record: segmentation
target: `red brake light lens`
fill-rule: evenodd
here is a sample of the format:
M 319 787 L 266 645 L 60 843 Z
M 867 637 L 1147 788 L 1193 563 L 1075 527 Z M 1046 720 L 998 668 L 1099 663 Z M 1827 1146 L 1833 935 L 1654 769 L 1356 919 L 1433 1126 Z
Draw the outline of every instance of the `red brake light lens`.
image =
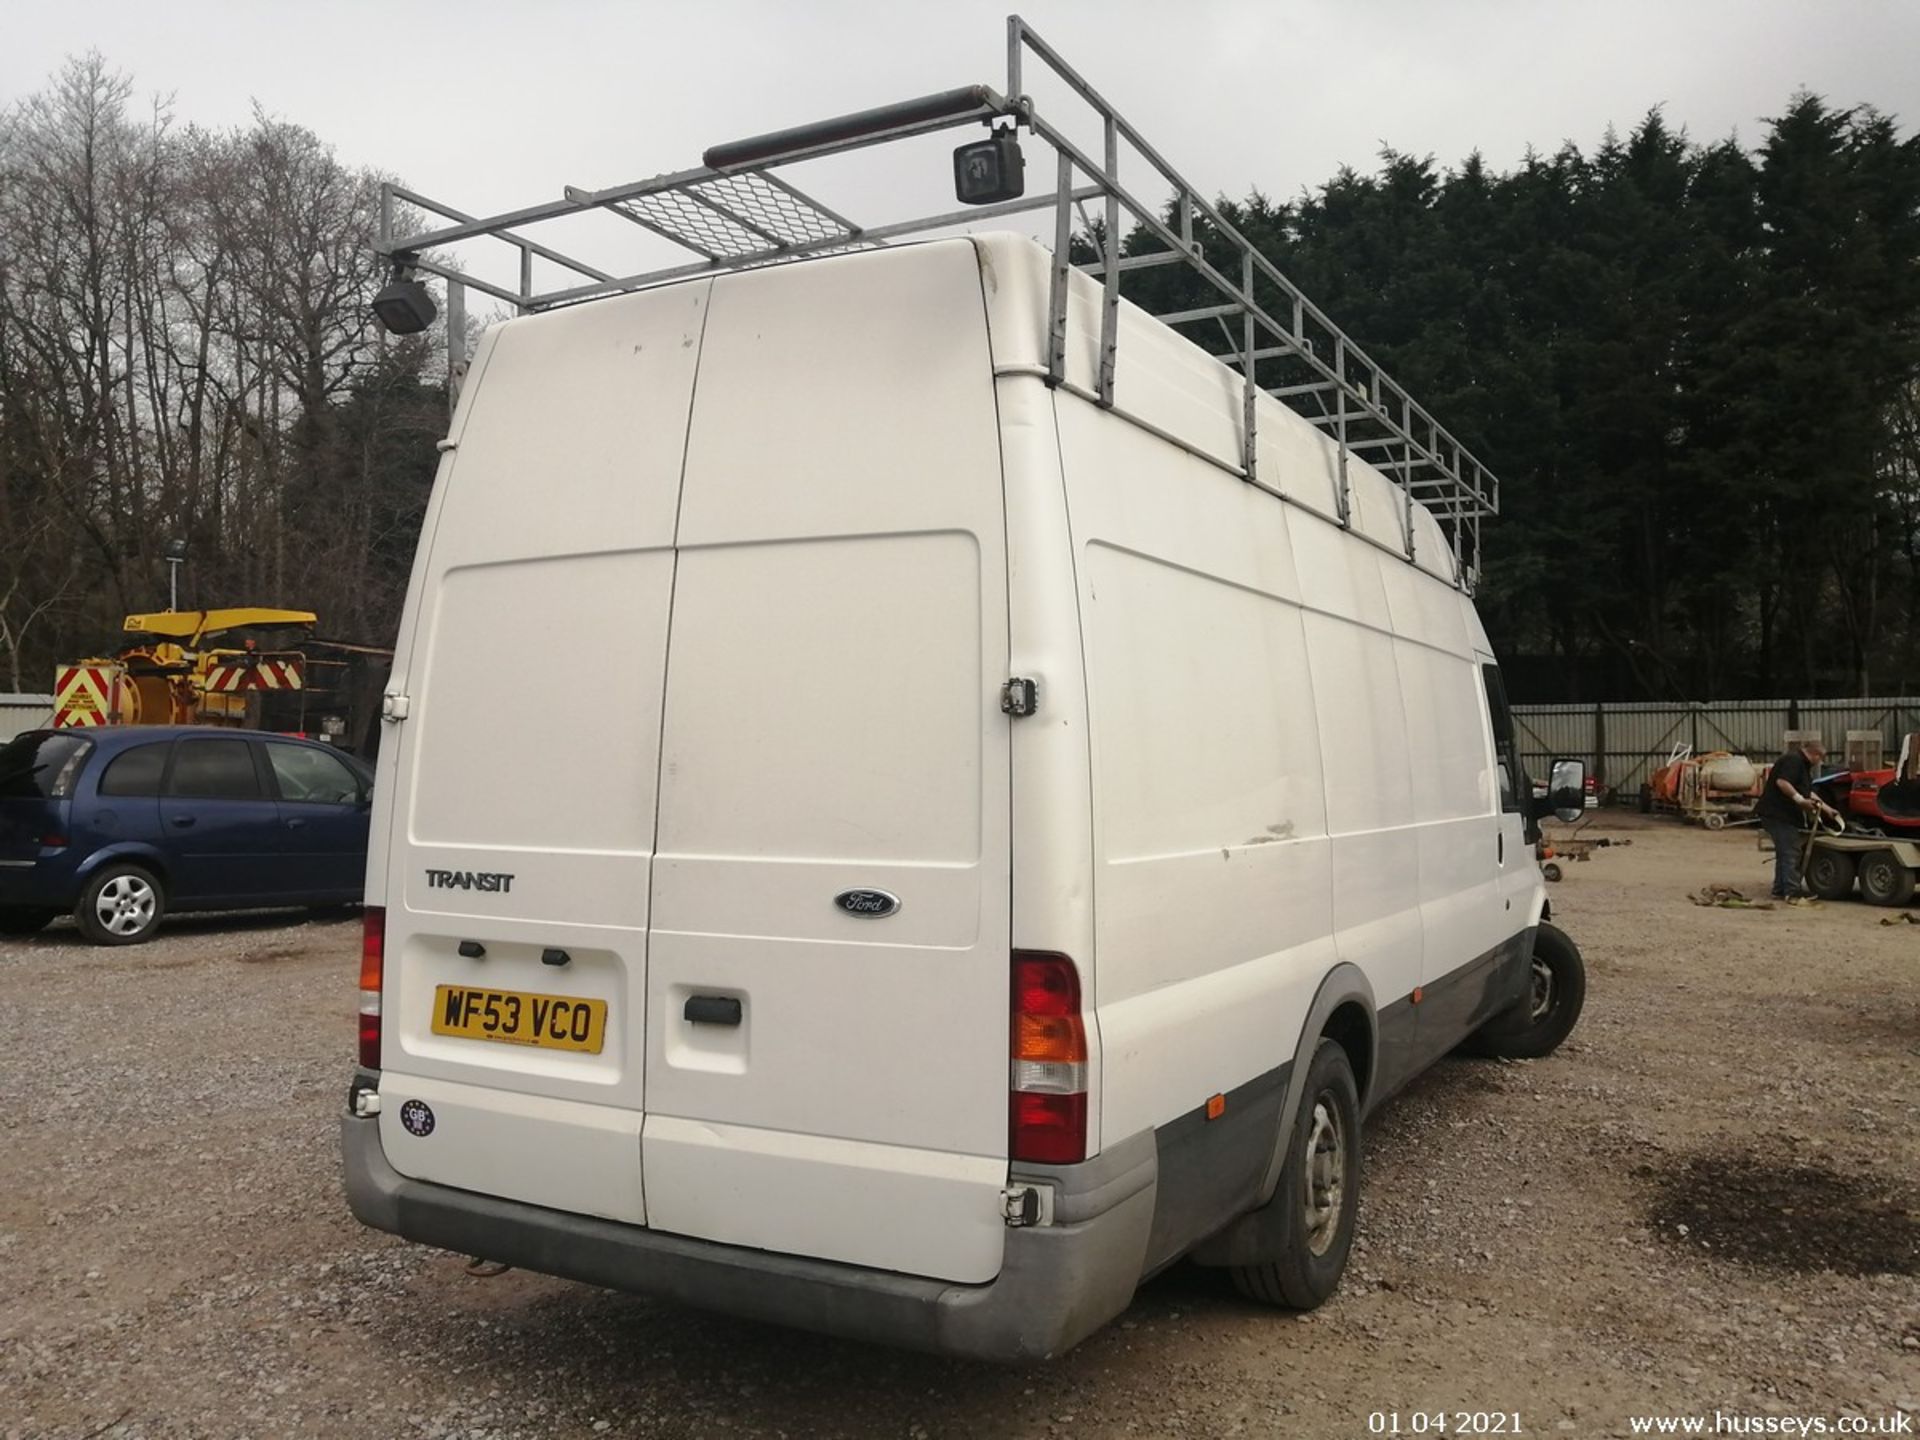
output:
M 377 1070 L 381 1063 L 382 999 L 385 917 L 384 908 L 369 906 L 364 909 L 359 995 L 358 1061 L 362 1068 Z
M 1089 1056 L 1078 975 L 1072 961 L 1064 955 L 1015 951 L 1013 963 L 1010 1047 L 1010 1156 L 1016 1163 L 1075 1164 L 1085 1160 L 1087 1151 L 1087 1064 Z
M 1045 1164 L 1077 1164 L 1086 1159 L 1087 1098 L 1085 1094 L 1045 1094 L 1014 1092 L 1011 1097 L 1011 1127 L 1015 1161 Z

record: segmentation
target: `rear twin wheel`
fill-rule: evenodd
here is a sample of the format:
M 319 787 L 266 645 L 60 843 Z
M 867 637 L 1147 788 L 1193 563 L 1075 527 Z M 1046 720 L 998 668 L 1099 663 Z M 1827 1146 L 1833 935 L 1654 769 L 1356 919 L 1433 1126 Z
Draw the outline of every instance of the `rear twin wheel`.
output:
M 1315 1050 L 1279 1183 L 1270 1204 L 1278 1208 L 1281 1234 L 1277 1257 L 1268 1263 L 1232 1267 L 1234 1286 L 1251 1299 L 1300 1310 L 1311 1310 L 1325 1301 L 1336 1289 L 1354 1237 L 1360 1185 L 1360 1124 L 1357 1086 L 1346 1051 L 1334 1040 L 1322 1038 Z

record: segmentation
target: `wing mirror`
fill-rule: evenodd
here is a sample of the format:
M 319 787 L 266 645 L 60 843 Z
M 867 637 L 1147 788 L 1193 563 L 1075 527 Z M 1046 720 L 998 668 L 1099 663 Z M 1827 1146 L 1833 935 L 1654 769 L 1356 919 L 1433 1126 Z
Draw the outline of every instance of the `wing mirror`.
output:
M 1573 822 L 1582 818 L 1585 806 L 1586 767 L 1584 761 L 1577 759 L 1555 759 L 1551 767 L 1546 806 L 1560 822 Z

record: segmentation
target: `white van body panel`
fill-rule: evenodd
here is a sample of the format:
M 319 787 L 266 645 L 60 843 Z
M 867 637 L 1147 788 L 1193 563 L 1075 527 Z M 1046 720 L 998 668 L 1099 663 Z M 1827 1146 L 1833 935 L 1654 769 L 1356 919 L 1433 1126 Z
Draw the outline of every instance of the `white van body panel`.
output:
M 634 1220 L 645 1217 L 636 1118 L 644 1109 L 645 954 L 660 712 L 682 446 L 709 286 L 701 283 L 498 327 L 470 377 L 454 450 L 443 467 L 404 646 L 409 715 L 391 746 L 396 814 L 387 842 L 384 1075 L 401 1088 L 467 1087 L 427 1143 L 384 1125 L 400 1173 L 512 1198 Z M 436 986 L 452 983 L 606 1001 L 606 1044 L 599 1055 L 477 1042 L 430 1032 Z M 542 742 L 572 698 L 622 722 L 628 742 L 585 757 Z M 506 891 L 429 885 L 434 872 L 511 875 Z M 564 968 L 541 965 L 539 955 L 557 947 L 572 957 Z M 484 959 L 454 953 L 465 939 L 484 940 Z M 538 1118 L 531 1096 L 560 1102 Z
M 1339 525 L 1337 446 L 1296 414 L 1262 395 L 1256 403 L 1256 483 L 1240 478 L 1242 394 L 1239 374 L 1123 301 L 1112 409 L 1093 403 L 1100 339 L 1098 281 L 1071 273 L 1065 384 L 1054 392 L 1084 638 L 1094 838 L 1095 944 L 1102 1143 L 1168 1122 L 1260 1076 L 1291 1050 L 1322 977 L 1340 960 L 1362 969 L 1383 1011 L 1480 960 L 1520 928 L 1503 896 L 1501 822 L 1477 653 L 1486 644 L 1437 521 L 1359 457 L 1349 457 L 1350 525 Z M 1008 237 L 983 241 L 996 369 L 1004 383 L 1045 374 L 1048 252 Z
M 388 905 L 380 1144 L 401 1183 L 428 1183 L 629 1226 L 635 1265 L 687 1264 L 688 1246 L 719 1246 L 711 1274 L 806 1273 L 792 1293 L 813 1298 L 856 1276 L 886 1294 L 1001 1295 L 1027 1311 L 1063 1271 L 1017 1265 L 1003 1188 L 1037 1183 L 1066 1206 L 1049 1240 L 1100 1235 L 1098 1306 L 1261 1202 L 1287 1075 L 1320 1034 L 1330 977 L 1362 976 L 1376 1099 L 1467 1033 L 1543 904 L 1517 807 L 1503 805 L 1486 686 L 1488 647 L 1437 521 L 1356 455 L 1342 472 L 1334 442 L 1274 400 L 1256 401 L 1255 475 L 1246 478 L 1238 373 L 1123 301 L 1113 405 L 1096 403 L 1101 288 L 1070 274 L 1065 384 L 1046 384 L 1048 253 L 1022 237 L 987 235 L 737 272 L 509 322 L 485 340 L 453 427 L 409 593 L 393 684 L 411 703 L 383 753 L 369 900 Z M 1009 952 L 1067 955 L 1081 978 L 1088 1052 L 1085 1166 L 1009 1165 Z M 598 1055 L 433 1035 L 436 985 L 483 985 L 605 1000 L 608 1040 Z M 1205 1125 L 1226 1100 L 1261 1120 L 1226 1155 Z M 428 884 L 427 870 L 512 873 L 510 892 Z M 889 891 L 901 908 L 880 920 L 836 908 L 848 889 Z M 625 1251 L 603 1231 L 526 1220 L 536 1252 L 557 1234 Z M 1001 684 L 1015 675 L 1038 683 L 1036 714 L 1002 714 Z M 737 1025 L 689 1021 L 696 997 L 739 1003 Z M 439 1126 L 424 1140 L 396 1119 L 407 1098 L 431 1105 Z M 1077 1337 L 1096 1318 L 1048 1318 Z
M 885 1268 L 978 1282 L 997 1272 L 1004 1233 L 1009 915 L 1008 723 L 997 702 L 1007 663 L 1006 562 L 998 434 L 977 262 L 971 245 L 955 242 L 724 277 L 716 282 L 690 424 L 668 672 L 650 970 L 649 1112 L 643 1147 L 652 1222 L 683 1234 Z M 684 999 L 694 991 L 740 997 L 745 1020 L 733 1030 L 684 1022 Z M 879 920 L 843 913 L 831 898 L 857 886 L 899 895 L 899 913 Z

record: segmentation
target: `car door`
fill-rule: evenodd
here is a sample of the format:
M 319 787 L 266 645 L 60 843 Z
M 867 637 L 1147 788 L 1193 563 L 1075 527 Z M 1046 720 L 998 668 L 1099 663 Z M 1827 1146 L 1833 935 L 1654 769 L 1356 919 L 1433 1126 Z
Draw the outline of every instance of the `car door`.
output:
M 281 838 L 278 811 L 264 784 L 255 755 L 256 745 L 248 739 L 228 736 L 188 736 L 177 742 L 160 799 L 161 829 L 171 871 L 170 902 L 173 906 L 255 902 L 272 896 Z
M 363 895 L 370 787 L 342 760 L 318 745 L 270 739 L 262 745 L 277 795 L 279 844 L 274 855 L 274 887 L 279 894 L 317 901 L 357 900 Z

